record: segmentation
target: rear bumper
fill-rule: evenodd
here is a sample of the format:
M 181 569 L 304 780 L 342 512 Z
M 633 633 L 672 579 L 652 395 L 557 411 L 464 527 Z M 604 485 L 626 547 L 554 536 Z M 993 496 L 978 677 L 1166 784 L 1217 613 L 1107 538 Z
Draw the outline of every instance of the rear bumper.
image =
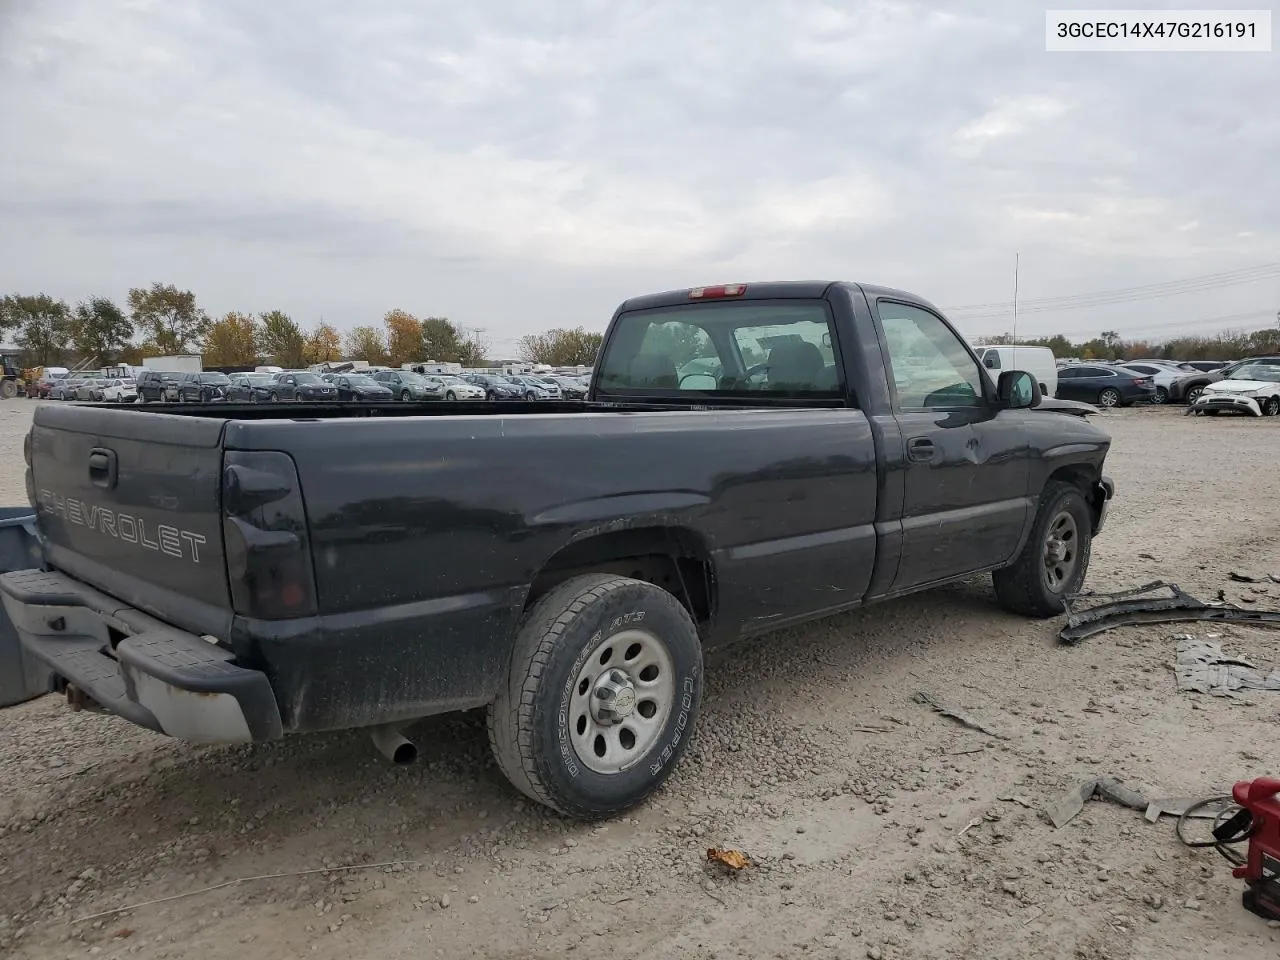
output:
M 64 684 L 71 684 L 104 710 L 137 724 L 180 739 L 205 743 L 231 743 L 276 739 L 284 734 L 280 711 L 266 673 L 238 666 L 232 653 L 193 634 L 173 628 L 66 575 L 53 571 L 23 570 L 0 575 L 0 597 L 28 655 L 48 666 Z

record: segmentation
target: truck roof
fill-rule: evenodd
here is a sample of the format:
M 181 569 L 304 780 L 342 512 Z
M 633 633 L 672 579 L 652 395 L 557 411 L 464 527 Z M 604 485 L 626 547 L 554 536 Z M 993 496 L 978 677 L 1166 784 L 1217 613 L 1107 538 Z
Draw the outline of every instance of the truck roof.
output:
M 885 296 L 921 304 L 940 312 L 937 307 L 915 294 L 891 287 L 850 281 L 780 281 L 744 282 L 745 292 L 732 300 L 799 299 L 814 299 L 823 297 L 831 287 L 838 286 L 870 296 Z M 626 299 L 617 310 L 622 312 L 680 305 L 690 303 L 690 292 L 698 287 L 688 287 Z

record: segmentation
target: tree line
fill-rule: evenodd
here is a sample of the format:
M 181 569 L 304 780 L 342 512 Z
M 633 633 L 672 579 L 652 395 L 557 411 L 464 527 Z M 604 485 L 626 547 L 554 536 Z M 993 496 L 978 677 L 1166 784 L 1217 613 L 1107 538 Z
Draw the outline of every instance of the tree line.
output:
M 215 319 L 199 307 L 194 292 L 155 282 L 149 287 L 129 289 L 125 309 L 106 297 L 93 297 L 72 306 L 45 293 L 32 295 L 14 294 L 0 299 L 0 337 L 12 336 L 35 366 L 57 365 L 73 354 L 97 367 L 115 363 L 140 364 L 144 357 L 200 352 L 206 367 L 252 366 L 266 362 L 292 368 L 346 359 L 361 359 L 375 365 L 393 365 L 418 360 L 456 362 L 469 367 L 488 366 L 489 343 L 482 334 L 441 316 L 420 318 L 403 309 L 388 310 L 379 325 L 360 325 L 344 333 L 325 321 L 306 328 L 280 309 L 254 314 L 233 311 Z M 599 348 L 601 335 L 581 328 L 557 328 L 523 337 L 517 342 L 522 360 L 559 366 L 591 364 Z
M 1105 331 L 1098 337 L 1076 343 L 1061 334 L 1048 337 L 1015 337 L 1009 333 L 979 338 L 973 342 L 991 345 L 1014 343 L 1049 347 L 1056 357 L 1101 360 L 1165 359 L 1176 360 L 1229 360 L 1262 355 L 1280 355 L 1280 326 L 1248 332 L 1223 332 L 1210 336 L 1187 336 L 1164 340 L 1125 340 L 1115 331 Z

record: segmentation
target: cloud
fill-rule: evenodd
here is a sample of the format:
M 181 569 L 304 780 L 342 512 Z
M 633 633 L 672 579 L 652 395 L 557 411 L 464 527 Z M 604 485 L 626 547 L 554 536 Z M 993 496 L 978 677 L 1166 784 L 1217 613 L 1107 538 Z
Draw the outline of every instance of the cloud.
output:
M 5 6 L 0 14 L 0 110 L 9 133 L 0 179 L 0 260 L 14 289 L 43 289 L 71 299 L 160 280 L 191 287 L 209 310 L 285 308 L 309 323 L 321 315 L 347 326 L 375 319 L 392 306 L 453 316 L 508 346 L 522 333 L 553 323 L 601 325 L 621 298 L 648 290 L 736 279 L 837 276 L 907 286 L 944 305 L 1002 299 L 1014 251 L 1022 253 L 1025 296 L 1045 296 L 1174 279 L 1275 260 L 1280 209 L 1273 164 L 1280 147 L 1280 119 L 1257 106 L 1280 79 L 1274 57 L 1045 54 L 1042 11 L 1006 0 L 983 5 L 760 0 L 749 15 L 730 1 L 499 0 L 474 5 L 398 0 L 360 6 L 329 0 L 52 0 Z M 1161 301 L 1159 312 L 1173 323 L 1271 305 L 1275 293 L 1256 285 Z M 1124 324 L 1124 312 L 1040 317 L 1045 329 Z

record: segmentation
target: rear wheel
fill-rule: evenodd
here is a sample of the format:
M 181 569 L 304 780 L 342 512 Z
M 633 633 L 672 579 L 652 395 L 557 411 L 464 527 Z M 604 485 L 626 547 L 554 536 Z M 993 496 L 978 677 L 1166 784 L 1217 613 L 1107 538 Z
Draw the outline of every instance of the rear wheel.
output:
M 1054 616 L 1064 612 L 1066 597 L 1080 590 L 1086 575 L 1091 553 L 1092 519 L 1088 505 L 1081 491 L 1073 485 L 1056 481 L 1048 484 L 1042 493 L 1032 531 L 1022 552 L 1012 565 L 993 572 L 992 579 L 998 600 L 1006 609 L 1025 616 L 1041 618 Z
M 551 590 L 526 613 L 519 628 L 507 678 L 488 714 L 490 744 L 499 766 L 515 787 L 531 798 L 569 816 L 591 819 L 606 817 L 638 805 L 666 780 L 688 745 L 699 706 L 702 687 L 702 649 L 689 611 L 670 593 L 649 583 L 610 574 L 592 574 L 573 578 Z
M 1121 395 L 1115 388 L 1107 388 L 1100 392 L 1098 399 L 1098 405 L 1108 409 L 1118 407 L 1121 401 Z
M 1153 402 L 1159 404 L 1164 404 L 1168 402 L 1169 398 L 1168 390 L 1164 387 L 1157 387 L 1153 398 Z

